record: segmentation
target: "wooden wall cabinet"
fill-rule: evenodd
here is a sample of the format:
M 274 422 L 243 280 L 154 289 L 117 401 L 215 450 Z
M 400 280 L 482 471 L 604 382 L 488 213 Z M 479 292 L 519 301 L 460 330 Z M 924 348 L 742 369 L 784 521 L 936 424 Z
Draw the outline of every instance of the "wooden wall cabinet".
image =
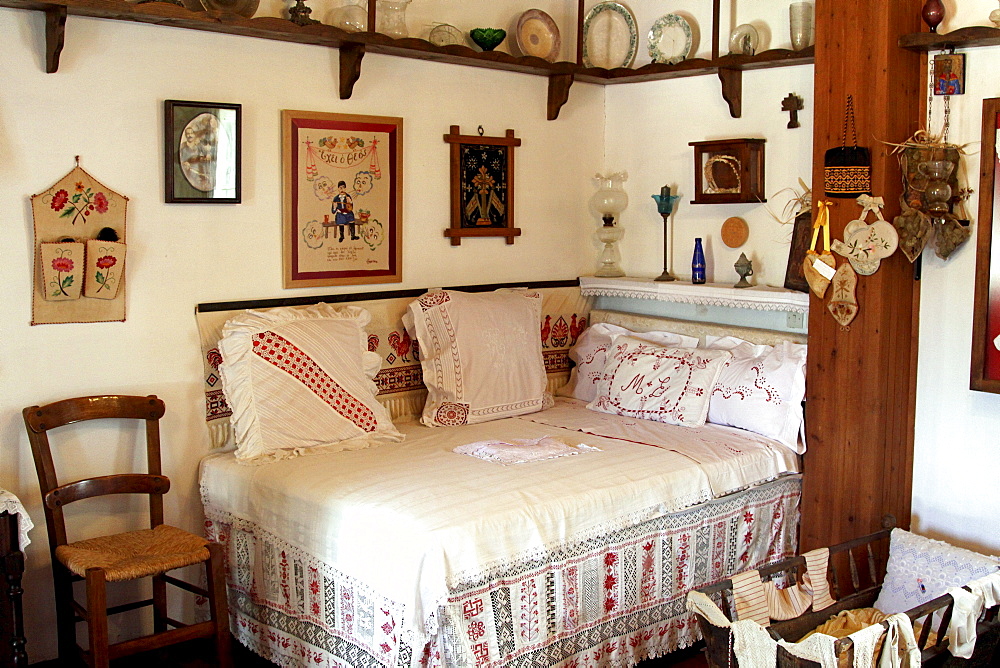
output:
M 690 142 L 694 150 L 695 190 L 693 204 L 733 203 L 766 203 L 764 188 L 765 161 L 764 145 L 767 139 L 751 138 L 739 138 L 722 140 Z

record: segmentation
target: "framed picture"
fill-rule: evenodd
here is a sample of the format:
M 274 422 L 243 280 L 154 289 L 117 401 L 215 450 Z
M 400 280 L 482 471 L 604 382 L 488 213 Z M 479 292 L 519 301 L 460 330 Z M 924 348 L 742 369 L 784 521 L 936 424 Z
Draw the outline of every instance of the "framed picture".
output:
M 997 142 L 1000 137 L 1000 98 L 984 99 L 983 108 L 978 234 L 976 265 L 970 388 L 974 390 L 1000 393 L 1000 228 L 1000 196 L 1000 171 L 998 167 Z
M 965 93 L 965 54 L 940 54 L 934 56 L 933 62 L 934 82 L 934 95 L 960 95 Z
M 460 135 L 459 126 L 450 126 L 450 134 L 444 135 L 444 140 L 451 145 L 451 227 L 443 233 L 450 238 L 452 245 L 460 245 L 463 237 L 506 237 L 506 244 L 513 244 L 515 237 L 521 235 L 521 229 L 514 227 L 513 219 L 514 163 L 513 149 L 521 144 L 521 140 L 515 137 L 513 130 L 507 129 L 505 137 L 485 137 L 481 125 L 478 135 Z
M 170 203 L 241 203 L 241 105 L 234 104 L 165 100 L 165 202 Z
M 300 287 L 400 282 L 402 278 L 402 165 L 403 119 L 395 117 L 364 116 L 285 110 L 282 114 L 283 209 L 283 259 L 285 288 Z

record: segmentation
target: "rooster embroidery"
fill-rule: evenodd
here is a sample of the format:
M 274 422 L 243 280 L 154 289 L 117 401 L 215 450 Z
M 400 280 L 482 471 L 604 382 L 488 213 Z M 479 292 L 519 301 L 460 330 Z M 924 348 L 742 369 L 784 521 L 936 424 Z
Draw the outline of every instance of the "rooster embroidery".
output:
M 570 337 L 570 346 L 575 345 L 579 337 L 587 327 L 587 317 L 582 317 L 577 320 L 576 314 L 573 314 L 571 318 L 569 329 Z
M 543 347 L 548 347 L 547 343 L 551 329 L 551 316 L 546 314 L 544 322 L 541 327 L 541 341 Z
M 391 332 L 386 339 L 388 343 L 403 362 L 408 362 L 407 355 L 410 352 L 412 341 L 408 332 L 404 329 L 401 336 L 397 331 Z

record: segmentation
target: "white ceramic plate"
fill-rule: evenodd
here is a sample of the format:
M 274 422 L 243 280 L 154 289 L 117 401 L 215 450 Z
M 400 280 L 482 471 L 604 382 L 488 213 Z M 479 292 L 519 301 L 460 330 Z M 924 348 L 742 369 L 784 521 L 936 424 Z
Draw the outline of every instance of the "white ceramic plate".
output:
M 755 55 L 759 44 L 759 35 L 756 29 L 750 24 L 743 24 L 734 29 L 729 42 L 730 54 L 747 55 Z
M 583 32 L 583 62 L 586 67 L 599 67 L 608 69 L 631 66 L 636 56 L 638 38 L 634 14 L 624 5 L 617 2 L 601 2 L 594 6 L 585 18 Z
M 676 64 L 684 60 L 689 56 L 692 45 L 692 31 L 689 22 L 683 17 L 673 14 L 668 14 L 656 19 L 648 35 L 648 53 L 654 63 Z
M 544 11 L 537 9 L 531 9 L 526 11 L 519 17 L 515 33 L 516 44 L 523 55 L 542 58 L 553 63 L 558 57 L 561 46 L 561 39 L 559 31 L 553 19 Z

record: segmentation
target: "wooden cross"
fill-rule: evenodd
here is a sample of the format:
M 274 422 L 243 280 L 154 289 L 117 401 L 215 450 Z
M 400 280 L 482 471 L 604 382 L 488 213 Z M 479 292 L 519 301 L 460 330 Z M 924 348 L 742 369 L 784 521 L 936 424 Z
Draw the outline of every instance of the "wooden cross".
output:
M 782 102 L 781 110 L 790 112 L 790 119 L 786 127 L 792 129 L 800 127 L 798 116 L 798 111 L 804 109 L 803 101 L 801 97 L 791 92 Z

